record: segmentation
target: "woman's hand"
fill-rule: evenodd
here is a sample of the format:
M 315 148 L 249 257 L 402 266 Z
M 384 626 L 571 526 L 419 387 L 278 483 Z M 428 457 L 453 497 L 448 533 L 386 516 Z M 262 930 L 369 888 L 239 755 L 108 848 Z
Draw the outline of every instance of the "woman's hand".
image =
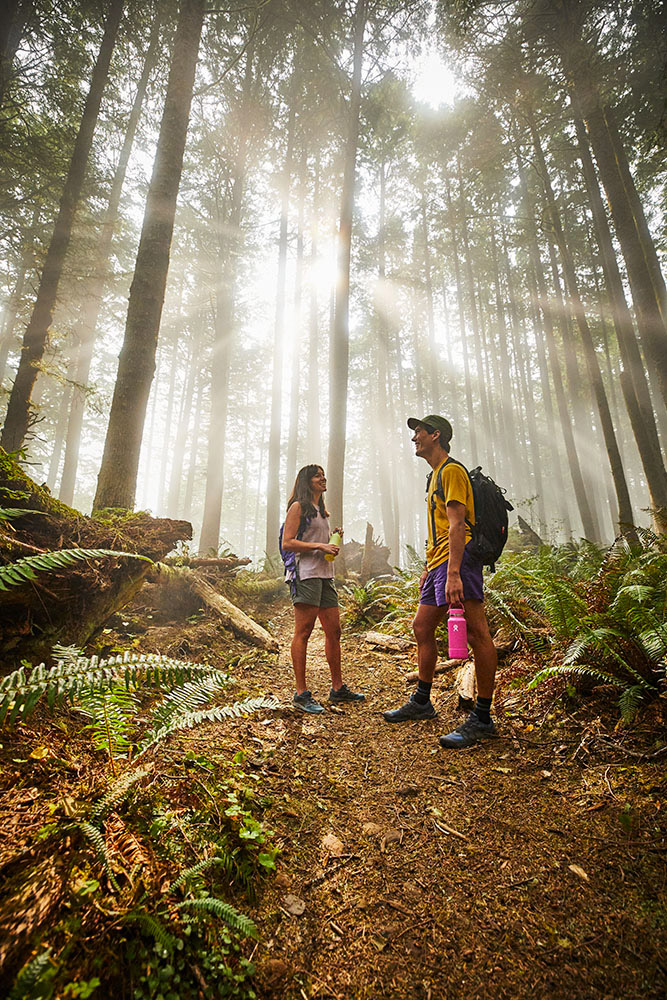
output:
M 319 550 L 323 552 L 324 555 L 330 555 L 335 557 L 339 554 L 340 550 L 340 546 L 327 543 L 321 543 L 319 546 Z

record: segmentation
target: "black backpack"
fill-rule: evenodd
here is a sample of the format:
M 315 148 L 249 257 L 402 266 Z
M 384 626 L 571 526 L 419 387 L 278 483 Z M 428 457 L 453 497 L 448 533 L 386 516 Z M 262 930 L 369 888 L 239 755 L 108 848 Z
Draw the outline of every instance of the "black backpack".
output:
M 444 500 L 444 491 L 442 485 L 442 473 L 445 466 L 451 462 L 461 465 L 465 470 L 471 483 L 475 510 L 475 524 L 471 525 L 466 518 L 466 522 L 470 528 L 472 537 L 466 549 L 474 558 L 494 571 L 496 562 L 500 557 L 508 538 L 508 512 L 514 509 L 505 496 L 505 490 L 500 487 L 489 477 L 481 473 L 481 466 L 469 471 L 460 463 L 450 458 L 444 463 L 439 472 L 435 493 Z

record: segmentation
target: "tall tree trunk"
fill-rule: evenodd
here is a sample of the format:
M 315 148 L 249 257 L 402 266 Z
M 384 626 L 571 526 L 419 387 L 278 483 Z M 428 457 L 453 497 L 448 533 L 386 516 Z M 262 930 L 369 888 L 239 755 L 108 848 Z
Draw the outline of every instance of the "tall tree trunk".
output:
M 197 468 L 200 439 L 203 393 L 205 380 L 200 373 L 195 408 L 194 422 L 189 455 L 188 472 L 183 502 L 179 516 L 185 519 L 191 520 L 191 514 L 195 479 Z
M 290 412 L 286 469 L 286 481 L 288 490 L 296 477 L 297 454 L 299 442 L 299 414 L 301 375 L 303 357 L 301 348 L 302 334 L 301 312 L 303 281 L 304 255 L 304 224 L 307 157 L 304 149 L 302 156 L 299 173 L 299 188 L 296 261 L 294 294 L 292 366 L 290 392 Z
M 47 477 L 47 485 L 50 491 L 54 492 L 63 448 L 65 433 L 73 388 L 72 379 L 74 375 L 75 367 L 74 359 L 70 358 L 67 366 L 66 377 L 63 385 L 58 409 L 53 446 Z
M 569 246 L 564 234 L 539 135 L 534 122 L 530 120 L 529 125 L 539 171 L 542 179 L 546 200 L 554 235 L 558 244 L 564 269 L 569 298 L 582 341 L 588 374 L 596 402 L 615 489 L 618 506 L 619 528 L 621 532 L 632 530 L 634 521 L 627 483 L 602 378 L 592 337 L 579 292 L 575 269 Z
M 568 465 L 572 481 L 576 501 L 585 537 L 592 541 L 599 541 L 599 531 L 593 517 L 591 505 L 584 483 L 575 442 L 573 426 L 569 408 L 566 399 L 557 347 L 552 311 L 538 245 L 534 220 L 537 216 L 535 207 L 530 195 L 520 146 L 515 137 L 516 155 L 522 198 L 524 204 L 529 253 L 537 283 L 538 298 L 543 319 L 548 358 Z
M 485 383 L 482 358 L 480 333 L 472 261 L 468 235 L 467 207 L 465 198 L 460 163 L 457 158 L 457 169 L 459 185 L 459 196 L 462 208 L 462 223 L 461 227 L 464 252 L 464 263 L 466 275 L 476 361 L 476 379 L 475 392 L 481 404 L 482 425 L 485 442 L 484 454 L 487 466 L 494 467 L 494 450 L 487 393 L 487 387 Z
M 173 340 L 170 361 L 170 372 L 167 393 L 167 406 L 164 427 L 161 444 L 157 492 L 157 511 L 160 516 L 165 516 L 167 472 L 168 460 L 172 455 L 172 432 L 174 411 L 176 404 L 176 388 L 179 365 L 179 345 L 182 321 L 181 316 L 177 314 L 173 328 Z M 180 299 L 177 307 L 180 313 L 181 305 Z
M 95 509 L 106 507 L 132 508 L 134 504 L 141 444 L 147 404 L 155 368 L 155 357 L 168 271 L 171 245 L 204 11 L 204 0 L 182 0 L 176 34 L 161 126 L 129 300 L 125 333 L 94 504 Z
M 385 244 L 386 208 L 386 160 L 381 156 L 379 177 L 380 181 L 380 197 L 378 231 L 378 265 L 379 295 L 376 307 L 376 320 L 377 338 L 375 344 L 375 351 L 377 362 L 377 385 L 378 391 L 377 410 L 371 414 L 371 427 L 373 431 L 378 480 L 380 493 L 380 504 L 385 543 L 390 549 L 391 557 L 396 564 L 401 557 L 395 515 L 395 507 L 390 464 L 396 456 L 382 445 L 388 428 L 392 426 L 389 415 L 389 401 L 390 395 L 388 386 L 389 366 L 388 341 L 388 315 L 382 299 L 386 278 L 386 248 Z
M 69 246 L 75 214 L 81 194 L 89 155 L 103 94 L 108 77 L 110 61 L 118 33 L 123 7 L 123 0 L 111 0 L 102 41 L 93 72 L 61 199 L 58 213 L 41 277 L 35 305 L 25 333 L 18 369 L 10 397 L 0 444 L 7 451 L 16 451 L 21 447 L 30 423 L 30 402 L 39 366 L 45 351 L 67 250 Z
M 451 196 L 449 178 L 446 182 L 446 190 L 448 210 L 448 219 L 451 237 L 452 253 L 452 258 L 454 266 L 457 301 L 462 353 L 464 365 L 464 382 L 467 408 L 469 451 L 470 456 L 478 454 L 472 387 L 471 383 L 463 291 L 460 271 L 459 254 L 456 225 Z
M 619 141 L 616 148 L 611 136 L 598 90 L 589 72 L 583 64 L 561 54 L 565 70 L 573 85 L 572 91 L 577 113 L 585 119 L 599 172 L 607 197 L 615 229 L 626 265 L 628 278 L 637 316 L 637 325 L 649 372 L 663 401 L 667 407 L 667 319 L 664 314 L 660 291 L 656 287 L 656 270 L 648 265 L 645 253 L 648 244 L 642 242 L 633 210 L 638 201 L 635 191 L 632 201 L 628 195 L 627 183 L 635 187 L 628 169 L 622 174 L 619 164 L 619 155 L 625 161 L 625 153 Z
M 185 449 L 194 393 L 198 355 L 199 330 L 197 326 L 192 336 L 186 372 L 186 382 L 172 455 L 172 463 L 165 512 L 167 517 L 178 518 L 179 497 L 183 480 Z
M 441 409 L 441 398 L 438 374 L 438 353 L 435 338 L 435 327 L 431 260 L 427 203 L 425 190 L 422 185 L 421 196 L 421 212 L 422 220 L 424 281 L 426 301 L 428 333 L 428 352 L 430 383 L 430 407 L 432 413 L 439 413 Z
M 351 245 L 355 188 L 356 160 L 359 134 L 364 31 L 366 26 L 366 0 L 357 0 L 354 18 L 354 49 L 351 93 L 347 116 L 348 132 L 346 142 L 341 210 L 338 237 L 338 268 L 334 320 L 330 346 L 330 426 L 328 472 L 330 484 L 328 503 L 334 527 L 343 526 L 343 488 L 346 442 L 348 374 L 349 368 L 349 312 Z M 345 574 L 344 562 L 336 569 Z
M 87 390 L 99 318 L 104 294 L 109 278 L 109 261 L 122 193 L 128 165 L 150 76 L 157 62 L 159 51 L 159 39 L 162 20 L 159 12 L 154 19 L 149 43 L 141 75 L 129 117 L 121 151 L 114 175 L 99 238 L 96 249 L 91 281 L 87 289 L 81 316 L 74 333 L 78 339 L 77 364 L 75 373 L 72 400 L 67 430 L 65 453 L 59 498 L 68 505 L 72 504 L 75 487 Z
M 307 444 L 306 451 L 309 461 L 321 462 L 321 415 L 319 403 L 319 359 L 320 353 L 319 330 L 319 312 L 317 278 L 316 270 L 318 265 L 319 223 L 318 217 L 319 209 L 320 159 L 318 150 L 315 160 L 312 215 L 311 224 L 311 258 L 309 310 L 308 385 L 307 408 Z
M 662 454 L 648 386 L 630 312 L 626 300 L 607 219 L 583 123 L 580 118 L 575 118 L 579 149 L 599 247 L 601 252 L 603 271 L 610 301 L 621 361 L 620 384 L 628 414 L 641 459 L 653 505 L 658 511 L 657 524 L 665 530 L 665 514 L 659 514 L 661 510 L 667 511 L 667 475 Z
M 4 102 L 9 83 L 11 79 L 13 63 L 19 46 L 23 38 L 30 20 L 35 10 L 35 4 L 30 0 L 4 0 L 4 4 L 0 6 L 0 107 Z
M 224 486 L 225 441 L 229 390 L 229 381 L 233 328 L 235 291 L 241 231 L 244 191 L 246 179 L 249 135 L 247 126 L 248 110 L 252 96 L 254 51 L 251 39 L 247 49 L 242 90 L 236 153 L 233 169 L 233 177 L 228 214 L 225 220 L 220 209 L 218 221 L 220 268 L 220 278 L 216 287 L 216 300 L 214 314 L 214 340 L 211 364 L 211 398 L 205 497 L 199 548 L 201 555 L 218 548 Z
M 294 99 L 290 103 L 287 133 L 287 144 L 282 182 L 281 210 L 278 253 L 278 267 L 275 318 L 271 406 L 271 418 L 269 434 L 268 473 L 265 552 L 269 559 L 275 560 L 278 556 L 278 540 L 280 517 L 280 466 L 284 340 L 287 252 L 289 209 L 289 197 L 292 169 L 295 115 Z

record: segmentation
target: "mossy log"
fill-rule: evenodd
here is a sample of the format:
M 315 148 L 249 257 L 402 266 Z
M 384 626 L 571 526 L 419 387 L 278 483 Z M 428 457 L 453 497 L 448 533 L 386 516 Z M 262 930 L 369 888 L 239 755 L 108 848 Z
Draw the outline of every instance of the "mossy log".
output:
M 53 643 L 84 645 L 112 614 L 127 604 L 142 585 L 151 566 L 149 562 L 128 559 L 120 556 L 79 563 L 68 569 L 38 575 L 36 580 L 0 593 L 0 653 L 3 669 L 11 670 L 20 659 L 40 660 L 48 657 Z M 28 555 L 71 548 L 102 549 L 141 554 L 154 561 L 163 558 L 178 542 L 193 537 L 190 522 L 154 518 L 146 512 L 100 511 L 90 518 L 54 499 L 47 489 L 36 484 L 10 455 L 0 450 L 0 507 L 26 510 L 25 516 L 13 515 L 10 522 L 0 523 L 0 564 L 7 564 Z

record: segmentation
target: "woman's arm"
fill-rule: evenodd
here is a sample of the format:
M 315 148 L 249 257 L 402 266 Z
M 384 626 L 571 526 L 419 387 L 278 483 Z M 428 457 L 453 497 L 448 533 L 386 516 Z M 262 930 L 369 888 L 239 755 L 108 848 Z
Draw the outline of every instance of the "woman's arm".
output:
M 284 526 L 282 546 L 285 551 L 302 552 L 318 551 L 335 556 L 340 552 L 339 546 L 317 542 L 307 542 L 296 538 L 301 516 L 301 504 L 296 500 L 290 507 L 287 513 Z

